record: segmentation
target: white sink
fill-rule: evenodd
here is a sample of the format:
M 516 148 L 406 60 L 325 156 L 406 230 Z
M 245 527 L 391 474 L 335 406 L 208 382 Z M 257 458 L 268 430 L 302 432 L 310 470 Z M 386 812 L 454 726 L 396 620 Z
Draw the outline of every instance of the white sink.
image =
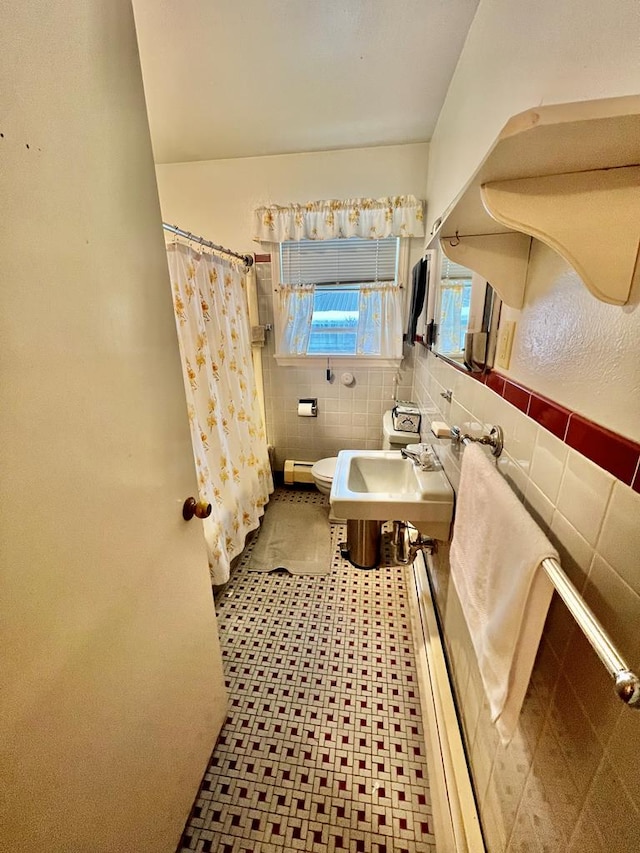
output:
M 453 512 L 453 491 L 443 471 L 423 471 L 410 460 L 402 457 L 400 451 L 361 451 L 348 450 L 339 452 L 330 498 L 333 511 L 337 517 L 358 520 L 402 520 L 410 522 L 422 533 L 437 539 L 448 540 Z

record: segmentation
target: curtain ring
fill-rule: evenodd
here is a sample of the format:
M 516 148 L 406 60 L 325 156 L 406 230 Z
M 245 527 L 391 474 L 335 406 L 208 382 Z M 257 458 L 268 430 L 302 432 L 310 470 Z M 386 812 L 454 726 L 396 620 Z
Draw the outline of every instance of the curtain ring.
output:
M 460 243 L 459 234 L 458 230 L 456 230 L 454 238 L 456 242 L 455 243 L 450 238 L 449 243 L 450 247 L 457 247 Z

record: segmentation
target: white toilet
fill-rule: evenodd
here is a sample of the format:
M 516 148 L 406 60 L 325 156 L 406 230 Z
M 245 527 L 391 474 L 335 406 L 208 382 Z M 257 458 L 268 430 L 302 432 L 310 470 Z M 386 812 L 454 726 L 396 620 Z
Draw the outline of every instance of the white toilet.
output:
M 311 468 L 311 473 L 316 486 L 319 491 L 327 495 L 330 494 L 337 461 L 337 457 L 328 457 L 317 461 Z
M 397 450 L 408 445 L 420 442 L 420 434 L 401 431 L 393 429 L 392 410 L 387 410 L 383 416 L 383 437 L 382 450 Z M 312 466 L 311 471 L 315 484 L 319 491 L 325 494 L 330 495 L 336 465 L 338 457 L 327 457 L 318 461 Z

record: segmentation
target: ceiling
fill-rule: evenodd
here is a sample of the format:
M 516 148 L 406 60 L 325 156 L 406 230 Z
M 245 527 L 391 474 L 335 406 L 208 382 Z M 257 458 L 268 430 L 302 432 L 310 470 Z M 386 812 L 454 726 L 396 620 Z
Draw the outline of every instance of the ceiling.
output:
M 165 163 L 291 153 L 429 141 L 479 0 L 179 0 L 133 0 L 155 161 Z

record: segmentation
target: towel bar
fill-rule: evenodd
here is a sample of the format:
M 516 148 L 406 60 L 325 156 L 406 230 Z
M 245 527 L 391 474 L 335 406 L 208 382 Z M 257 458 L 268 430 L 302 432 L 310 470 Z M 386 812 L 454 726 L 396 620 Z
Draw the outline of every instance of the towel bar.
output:
M 615 691 L 619 698 L 629 706 L 640 709 L 640 677 L 634 673 L 620 654 L 606 631 L 556 560 L 551 558 L 542 560 L 542 566 L 558 593 L 599 658 L 615 682 Z M 461 433 L 459 427 L 452 427 L 452 439 L 465 446 L 475 440 L 484 443 L 494 443 L 489 440 L 474 439 Z M 494 428 L 501 437 L 502 431 L 498 426 Z
M 504 441 L 503 438 L 503 431 L 500 426 L 494 425 L 491 429 L 488 436 L 474 437 L 467 434 L 463 434 L 458 426 L 451 427 L 451 436 L 453 441 L 458 444 L 462 443 L 465 444 L 472 442 L 490 446 L 493 457 L 499 457 L 502 453 Z
M 613 643 L 608 634 L 556 560 L 550 558 L 543 560 L 542 565 L 558 593 L 608 672 L 614 679 L 616 692 L 620 699 L 631 707 L 640 708 L 640 678 L 630 668 Z

